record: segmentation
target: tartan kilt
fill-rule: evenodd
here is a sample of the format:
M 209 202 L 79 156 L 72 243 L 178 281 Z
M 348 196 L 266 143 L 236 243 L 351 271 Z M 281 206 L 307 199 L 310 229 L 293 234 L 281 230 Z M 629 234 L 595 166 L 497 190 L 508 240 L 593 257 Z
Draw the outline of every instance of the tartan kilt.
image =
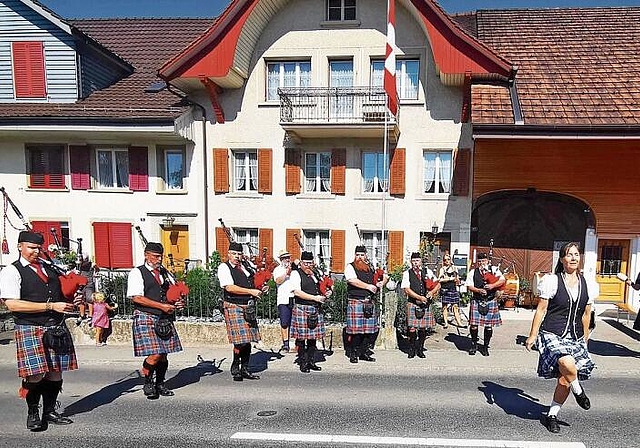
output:
M 377 306 L 374 306 L 374 312 L 372 317 L 367 319 L 364 317 L 363 308 L 364 302 L 356 299 L 349 299 L 348 301 L 346 319 L 346 334 L 368 334 L 378 332 L 378 311 Z
M 251 328 L 244 318 L 243 311 L 246 306 L 238 305 L 224 301 L 224 316 L 229 342 L 233 344 L 245 344 L 253 342 L 259 342 L 261 338 L 259 327 Z
M 578 376 L 579 380 L 586 380 L 590 378 L 593 370 L 596 366 L 588 351 L 587 345 L 583 339 L 576 340 L 569 337 L 563 338 L 553 333 L 545 331 L 540 331 L 537 341 L 538 349 L 540 353 L 538 363 L 537 372 L 538 376 L 547 379 L 559 378 L 558 360 L 562 357 L 568 355 L 573 357 L 578 371 Z
M 312 339 L 322 339 L 325 335 L 325 326 L 323 313 L 317 310 L 316 306 L 295 304 L 293 308 L 290 331 L 291 338 L 307 340 Z M 313 330 L 309 329 L 307 323 L 307 314 L 314 312 L 314 311 L 318 311 L 318 324 Z
M 182 351 L 181 343 L 174 324 L 172 322 L 173 330 L 173 334 L 170 339 L 165 341 L 158 337 L 154 329 L 154 324 L 160 317 L 140 310 L 135 310 L 133 316 L 133 326 L 132 324 L 134 356 L 145 356 L 159 354 L 167 354 Z
M 77 358 L 73 345 L 69 354 L 65 355 L 57 355 L 53 350 L 45 348 L 42 339 L 43 335 L 47 328 L 46 326 L 30 325 L 15 325 L 14 331 L 17 355 L 18 376 L 22 378 L 33 375 L 41 374 L 49 372 L 60 372 L 78 369 Z
M 478 312 L 477 300 L 470 300 L 469 321 L 469 326 L 479 326 L 496 327 L 502 325 L 501 315 L 500 314 L 497 301 L 493 300 L 488 301 L 488 311 L 487 315 L 483 316 Z
M 436 323 L 430 305 L 425 310 L 425 314 L 422 319 L 417 319 L 414 311 L 420 307 L 408 301 L 406 310 L 407 318 L 407 328 L 415 328 L 422 329 L 431 328 L 435 327 Z
M 441 289 L 440 291 L 441 299 L 443 305 L 450 304 L 458 304 L 460 300 L 460 296 L 457 290 L 445 290 Z

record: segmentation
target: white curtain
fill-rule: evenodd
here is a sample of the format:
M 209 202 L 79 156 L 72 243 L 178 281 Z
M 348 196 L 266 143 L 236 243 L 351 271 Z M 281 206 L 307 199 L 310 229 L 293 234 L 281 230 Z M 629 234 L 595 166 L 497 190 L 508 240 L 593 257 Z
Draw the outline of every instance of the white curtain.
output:
M 244 162 L 245 160 L 245 153 L 236 153 L 235 156 L 235 189 L 238 191 L 245 189 L 246 173 Z
M 280 64 L 268 64 L 267 87 L 267 100 L 277 100 L 278 98 L 277 90 L 280 85 Z
M 451 185 L 451 155 L 446 153 L 440 153 L 440 168 L 439 173 L 440 177 L 440 181 L 442 185 L 444 193 L 449 193 Z
M 364 183 L 363 188 L 364 192 L 373 192 L 374 183 L 374 179 L 364 179 Z
M 389 179 L 380 179 L 379 182 L 381 191 L 386 192 L 388 191 L 389 185 Z
M 321 179 L 322 187 L 322 191 L 329 192 L 331 187 L 330 180 L 329 178 L 323 178 Z
M 250 190 L 257 191 L 258 187 L 258 174 L 257 153 L 249 153 L 250 183 Z
M 314 178 L 307 178 L 306 181 L 306 191 L 311 192 L 315 192 L 316 190 L 316 179 Z
M 435 154 L 431 153 L 426 153 L 424 157 L 424 188 L 423 192 L 429 192 L 433 186 L 435 181 L 436 169 L 436 161 Z
M 98 151 L 98 155 L 97 157 L 98 161 L 99 183 L 100 187 L 111 188 L 114 184 L 113 178 L 112 161 L 111 151 Z
M 128 187 L 129 183 L 129 166 L 128 151 L 116 151 L 116 165 L 117 187 Z

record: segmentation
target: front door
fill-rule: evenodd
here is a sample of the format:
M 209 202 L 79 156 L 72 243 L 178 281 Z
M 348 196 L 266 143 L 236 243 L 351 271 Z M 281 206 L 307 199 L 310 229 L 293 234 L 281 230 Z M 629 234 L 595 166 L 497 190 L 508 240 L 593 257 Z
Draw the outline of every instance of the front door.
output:
M 188 226 L 174 225 L 169 228 L 161 227 L 161 241 L 164 247 L 164 256 L 163 263 L 171 272 L 184 271 L 186 262 L 184 261 L 189 259 L 189 243 Z
M 630 240 L 604 239 L 598 240 L 598 256 L 596 268 L 596 279 L 600 287 L 600 294 L 596 302 L 606 302 L 623 303 L 625 298 L 625 284 L 617 279 L 616 274 L 621 272 L 626 274 L 629 258 Z

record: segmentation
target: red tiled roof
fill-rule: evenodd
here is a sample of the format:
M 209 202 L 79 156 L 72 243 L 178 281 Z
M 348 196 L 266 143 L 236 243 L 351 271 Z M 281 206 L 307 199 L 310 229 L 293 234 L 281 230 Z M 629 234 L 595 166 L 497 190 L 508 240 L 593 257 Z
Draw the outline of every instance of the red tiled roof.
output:
M 472 123 L 477 124 L 485 123 L 492 124 L 514 124 L 514 119 L 511 98 L 508 89 L 502 86 L 478 85 L 472 85 L 471 89 L 472 101 Z
M 476 13 L 477 35 L 479 39 L 519 67 L 516 84 L 525 124 L 542 125 L 616 125 L 627 126 L 640 124 L 640 7 L 613 8 L 481 10 Z M 481 121 L 473 123 L 490 123 L 491 118 L 483 111 L 471 115 Z M 472 108 L 485 106 L 489 100 L 472 97 Z M 498 113 L 494 122 L 501 122 L 502 116 Z M 501 99 L 505 93 L 496 91 Z M 505 104 L 498 100 L 501 110 Z
M 59 103 L 0 104 L 0 117 L 36 117 L 75 118 L 86 117 L 94 119 L 101 118 L 105 119 L 134 118 L 143 119 L 174 118 L 184 111 L 184 106 L 179 98 L 166 90 L 156 93 L 148 93 L 144 90 L 154 83 L 160 81 L 156 73 L 161 64 L 186 46 L 214 23 L 215 19 L 209 18 L 190 19 L 186 18 L 145 18 L 141 19 L 110 19 L 72 20 L 68 22 L 103 46 L 134 66 L 134 72 L 111 86 L 93 93 L 87 98 L 74 103 L 63 104 Z

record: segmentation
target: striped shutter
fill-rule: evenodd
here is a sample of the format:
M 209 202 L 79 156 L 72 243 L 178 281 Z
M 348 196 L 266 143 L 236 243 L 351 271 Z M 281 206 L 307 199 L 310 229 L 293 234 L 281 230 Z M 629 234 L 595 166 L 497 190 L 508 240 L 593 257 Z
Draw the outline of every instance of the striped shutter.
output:
M 393 152 L 390 167 L 390 195 L 405 195 L 405 190 L 406 152 L 405 148 L 396 148 Z
M 294 234 L 298 234 L 298 237 L 302 238 L 302 231 L 299 229 L 286 229 L 286 250 L 292 255 L 292 260 L 299 259 L 301 255 L 301 249 L 296 240 Z
M 95 264 L 99 266 L 112 269 L 119 268 L 133 268 L 132 245 L 132 232 L 130 223 L 93 222 Z
M 90 154 L 88 146 L 69 146 L 70 171 L 71 177 L 71 188 L 75 190 L 86 190 L 90 189 Z
M 229 193 L 229 180 L 228 157 L 228 150 L 225 148 L 220 148 L 218 149 L 213 149 L 214 177 L 214 191 L 216 194 L 221 193 Z
M 259 242 L 259 255 L 262 256 L 262 250 L 267 247 L 267 260 L 273 257 L 273 229 L 262 228 L 258 230 L 259 236 L 258 238 Z
M 61 223 L 57 221 L 32 221 L 31 224 L 32 230 L 37 233 L 41 233 L 43 235 L 44 239 L 43 247 L 45 252 L 52 256 L 53 256 L 53 253 L 48 251 L 49 244 L 55 244 L 55 239 L 52 234 L 51 229 L 54 229 L 59 240 L 60 240 L 60 244 L 64 247 L 68 246 L 63 243 L 61 233 Z
M 404 235 L 403 231 L 388 231 L 388 237 L 389 257 L 387 261 L 387 266 L 389 271 L 393 270 L 396 266 L 404 264 Z
M 215 227 L 216 235 L 216 250 L 220 255 L 222 262 L 226 262 L 228 259 L 227 255 L 228 251 L 229 244 L 228 243 L 228 239 L 222 227 Z
M 43 42 L 13 42 L 12 44 L 15 93 L 15 98 L 46 98 L 47 94 Z
M 330 271 L 337 273 L 343 273 L 345 266 L 345 237 L 346 233 L 345 230 L 331 230 L 331 262 Z
M 58 148 L 29 148 L 30 170 L 30 188 L 55 189 L 65 189 L 64 159 L 63 147 Z
M 285 194 L 299 194 L 301 191 L 301 173 L 300 169 L 301 161 L 301 151 L 297 149 L 287 149 L 285 153 Z
M 454 168 L 452 186 L 452 195 L 457 196 L 468 196 L 470 192 L 470 179 L 471 157 L 471 148 L 459 148 L 454 155 Z
M 331 194 L 344 195 L 346 188 L 346 149 L 342 148 L 343 149 L 333 149 L 331 156 Z
M 257 155 L 258 161 L 258 192 L 264 194 L 272 194 L 272 171 L 273 173 L 272 164 L 272 149 L 265 149 L 258 149 Z
M 129 187 L 131 191 L 149 191 L 148 180 L 148 147 L 132 147 L 134 146 L 128 148 L 129 162 Z
M 97 266 L 105 268 L 111 268 L 111 263 L 109 249 L 109 232 L 108 223 L 102 222 L 94 222 L 93 227 L 94 247 L 95 263 Z

